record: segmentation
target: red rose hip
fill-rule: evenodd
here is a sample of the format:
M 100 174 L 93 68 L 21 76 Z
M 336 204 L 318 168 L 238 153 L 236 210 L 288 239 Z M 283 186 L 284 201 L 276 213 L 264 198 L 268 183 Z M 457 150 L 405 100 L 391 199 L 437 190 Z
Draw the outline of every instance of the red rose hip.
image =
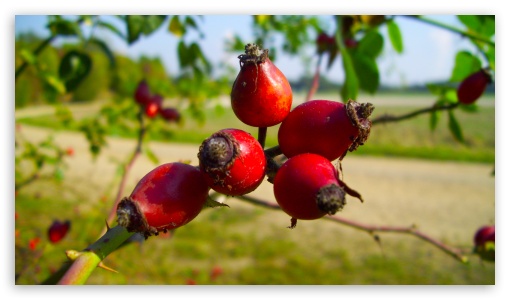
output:
M 64 238 L 67 234 L 70 228 L 70 224 L 71 224 L 69 220 L 62 222 L 55 220 L 51 225 L 48 230 L 48 237 L 51 243 L 57 243 Z
M 273 187 L 275 198 L 282 210 L 295 219 L 307 220 L 311 220 L 320 218 L 327 214 L 331 215 L 342 209 L 345 204 L 345 192 L 341 186 L 338 177 L 338 173 L 329 160 L 319 155 L 310 153 L 305 153 L 293 157 L 287 160 L 280 168 L 276 174 Z
M 486 226 L 480 227 L 477 231 L 474 236 L 474 252 L 478 254 L 481 259 L 489 261 L 495 261 L 495 225 L 488 225 Z
M 462 104 L 468 105 L 473 103 L 482 96 L 485 90 L 487 85 L 492 81 L 490 75 L 487 70 L 483 69 L 472 74 L 463 80 L 457 89 L 457 93 L 458 101 Z
M 149 101 L 145 104 L 145 114 L 150 118 L 154 118 L 160 111 L 162 105 L 163 99 L 164 98 L 160 95 L 156 94 L 151 97 Z
M 328 100 L 312 100 L 301 104 L 294 108 L 280 126 L 278 133 L 278 141 L 283 154 L 289 158 L 302 153 L 313 153 L 321 155 L 331 161 L 339 158 L 343 158 L 348 150 L 353 151 L 365 142 L 369 135 L 371 126 L 371 122 L 368 118 L 374 109 L 371 103 L 362 104 L 351 100 L 346 104 L 339 102 Z
M 264 152 L 260 144 L 251 134 L 239 129 L 228 128 L 218 131 L 205 140 L 200 147 L 198 155 L 200 169 L 209 186 L 214 190 L 220 193 L 233 196 L 246 194 L 254 190 L 260 185 L 263 180 L 265 175 L 266 161 Z
M 231 106 L 236 116 L 245 124 L 256 127 L 268 127 L 276 125 L 282 122 L 289 112 L 292 104 L 292 92 L 290 84 L 284 75 L 273 63 L 268 56 L 268 50 L 261 50 L 257 45 L 247 44 L 245 54 L 239 55 L 241 69 L 233 85 L 231 93 Z
M 146 81 L 147 80 L 141 80 L 138 85 L 134 95 L 135 101 L 139 104 L 144 105 L 150 102 L 151 100 L 151 96 L 149 87 Z
M 182 163 L 175 162 L 161 165 L 146 174 L 138 183 L 129 197 L 122 199 L 117 208 L 118 223 L 130 232 L 139 232 L 144 234 L 146 238 L 151 235 L 156 235 L 160 232 L 180 227 L 188 223 L 198 215 L 207 199 L 209 188 L 197 167 Z

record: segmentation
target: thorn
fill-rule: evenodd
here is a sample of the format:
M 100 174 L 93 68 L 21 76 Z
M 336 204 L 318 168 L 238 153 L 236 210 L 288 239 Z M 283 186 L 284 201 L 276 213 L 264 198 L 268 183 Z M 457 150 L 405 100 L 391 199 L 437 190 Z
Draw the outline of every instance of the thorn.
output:
M 74 250 L 66 250 L 65 253 L 68 259 L 72 261 L 76 260 L 81 254 L 81 252 Z
M 119 272 L 111 268 L 106 266 L 103 262 L 100 262 L 98 265 L 98 267 L 108 271 L 110 271 L 114 273 L 119 273 Z
M 107 227 L 107 232 L 111 229 L 108 223 L 107 219 L 105 219 L 106 229 Z

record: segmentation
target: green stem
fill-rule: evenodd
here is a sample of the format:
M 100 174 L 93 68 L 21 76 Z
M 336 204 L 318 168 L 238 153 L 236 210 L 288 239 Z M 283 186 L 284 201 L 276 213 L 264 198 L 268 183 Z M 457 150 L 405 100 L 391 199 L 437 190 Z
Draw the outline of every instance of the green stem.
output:
M 102 260 L 112 252 L 116 250 L 120 245 L 134 234 L 129 232 L 123 227 L 119 225 L 108 230 L 101 238 L 84 250 L 80 252 L 70 267 L 58 283 L 61 285 L 77 285 L 84 284 Z
M 36 56 L 40 54 L 53 40 L 56 36 L 57 35 L 52 35 L 49 37 L 40 44 L 34 52 L 34 56 Z M 28 66 L 30 64 L 26 61 L 25 61 L 16 69 L 15 74 L 15 80 L 19 79 L 18 78 Z
M 459 29 L 453 26 L 436 21 L 422 16 L 412 16 L 408 15 L 410 16 L 405 16 L 403 17 L 408 17 L 437 27 L 451 31 L 470 38 L 476 40 L 489 44 L 495 47 L 495 42 L 488 39 L 486 37 L 480 36 L 476 34 Z

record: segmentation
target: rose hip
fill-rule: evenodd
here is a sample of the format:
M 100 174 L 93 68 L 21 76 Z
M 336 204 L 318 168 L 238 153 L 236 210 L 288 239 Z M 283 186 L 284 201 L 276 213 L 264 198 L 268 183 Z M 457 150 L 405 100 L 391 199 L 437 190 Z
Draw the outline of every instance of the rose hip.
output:
M 266 163 L 264 151 L 258 141 L 250 134 L 244 131 L 237 129 L 229 128 L 218 131 L 205 140 L 200 147 L 198 155 L 200 169 L 205 179 L 210 187 L 217 192 L 232 196 L 246 194 L 256 189 L 261 183 L 265 175 L 265 171 Z
M 364 144 L 369 135 L 372 122 L 368 119 L 374 108 L 370 103 L 362 104 L 350 100 L 347 104 L 329 100 L 312 100 L 301 104 L 294 108 L 280 126 L 278 133 L 278 140 L 280 148 L 285 156 L 290 157 L 304 153 L 313 153 L 321 155 L 331 161 L 339 158 L 343 158 L 348 150 L 353 151 L 359 146 Z
M 261 50 L 257 45 L 247 44 L 245 48 L 245 54 L 239 55 L 241 69 L 233 85 L 231 93 L 231 106 L 236 116 L 245 124 L 256 127 L 268 127 L 276 125 L 282 122 L 289 112 L 292 104 L 292 92 L 290 84 L 284 75 L 273 63 L 268 56 L 268 50 Z
M 140 180 L 129 197 L 122 199 L 117 208 L 118 223 L 130 232 L 142 232 L 146 237 L 185 225 L 196 217 L 200 212 L 208 197 L 209 188 L 197 167 L 182 163 L 167 163 L 159 166 L 148 173 Z

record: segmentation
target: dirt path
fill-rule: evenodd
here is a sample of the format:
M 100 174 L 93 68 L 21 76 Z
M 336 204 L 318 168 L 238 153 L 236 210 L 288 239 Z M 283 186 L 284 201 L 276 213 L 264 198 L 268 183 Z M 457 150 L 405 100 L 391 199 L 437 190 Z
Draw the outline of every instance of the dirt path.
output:
M 343 166 L 346 182 L 361 193 L 365 199 L 365 203 L 360 203 L 354 198 L 350 198 L 342 216 L 368 224 L 391 225 L 407 225 L 416 224 L 430 234 L 453 241 L 471 241 L 473 231 L 480 225 L 495 221 L 495 179 L 491 174 L 493 165 L 484 164 L 441 162 L 406 159 L 366 157 L 349 155 L 344 160 Z M 64 187 L 58 191 L 62 197 L 74 197 L 78 194 L 82 197 L 96 200 L 109 191 L 111 195 L 115 195 L 115 189 L 108 190 L 108 186 L 115 186 L 114 178 L 117 171 L 118 163 L 126 161 L 134 149 L 135 141 L 127 139 L 109 138 L 108 145 L 97 159 L 93 161 L 88 149 L 88 144 L 82 134 L 62 131 L 54 134 L 56 141 L 64 147 L 71 146 L 75 151 L 74 156 L 67 158 L 68 167 Z M 193 164 L 197 164 L 198 145 L 151 142 L 150 147 L 162 163 L 183 160 L 191 160 Z M 139 179 L 156 166 L 143 155 L 136 162 L 130 174 L 125 193 L 129 193 Z M 34 141 L 40 140 L 52 132 L 47 129 L 32 127 L 23 125 L 21 130 L 24 136 Z M 266 182 L 251 195 L 274 201 L 271 184 Z M 288 217 L 280 213 L 279 225 L 287 227 Z

